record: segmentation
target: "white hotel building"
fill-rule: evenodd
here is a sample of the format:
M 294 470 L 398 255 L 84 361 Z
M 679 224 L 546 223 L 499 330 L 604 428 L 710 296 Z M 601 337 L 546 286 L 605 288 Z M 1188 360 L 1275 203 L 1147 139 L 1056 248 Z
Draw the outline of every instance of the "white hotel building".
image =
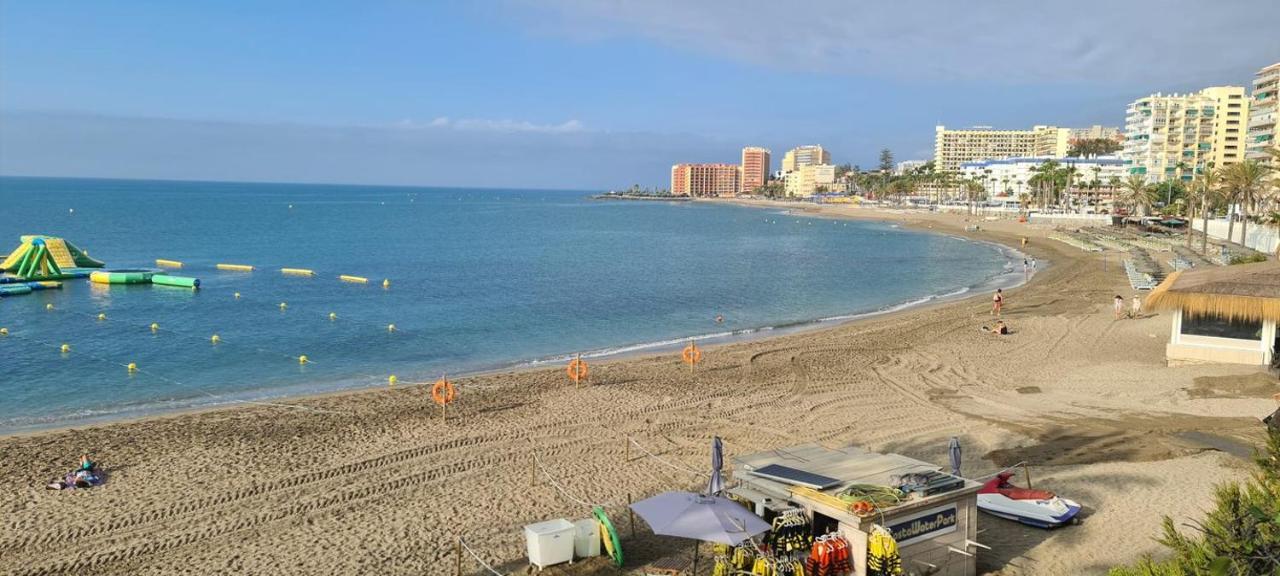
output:
M 1105 187 L 1113 177 L 1122 180 L 1128 175 L 1124 162 L 1118 157 L 1075 158 L 1029 157 L 1015 157 L 1011 158 L 966 162 L 960 165 L 961 177 L 981 183 L 991 200 L 1016 200 L 1022 193 L 1033 193 L 1033 189 L 1028 183 L 1042 164 L 1047 161 L 1052 160 L 1066 166 L 1075 166 L 1078 172 L 1073 181 L 1073 187 L 1081 188 L 1096 179 Z

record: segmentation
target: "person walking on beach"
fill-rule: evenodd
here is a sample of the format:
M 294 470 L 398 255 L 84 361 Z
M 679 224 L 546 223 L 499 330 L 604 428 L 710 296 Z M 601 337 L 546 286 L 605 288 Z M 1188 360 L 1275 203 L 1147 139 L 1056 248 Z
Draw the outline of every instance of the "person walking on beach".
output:
M 992 314 L 998 316 L 1001 314 L 1003 302 L 1003 298 L 1002 289 L 997 289 L 993 297 L 993 301 Z
M 1122 296 L 1116 295 L 1113 300 L 1113 307 L 1116 321 L 1117 320 L 1121 319 L 1124 313 L 1124 300 Z
M 1140 297 L 1136 293 L 1132 299 L 1131 304 L 1130 317 L 1135 319 L 1139 317 L 1142 305 Z

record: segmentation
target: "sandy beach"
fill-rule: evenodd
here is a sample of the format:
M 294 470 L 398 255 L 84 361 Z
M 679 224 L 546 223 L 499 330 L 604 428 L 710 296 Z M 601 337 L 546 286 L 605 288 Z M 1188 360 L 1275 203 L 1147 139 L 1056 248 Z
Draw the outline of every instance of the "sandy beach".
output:
M 278 406 L 245 406 L 0 438 L 0 574 L 454 574 L 459 536 L 500 573 L 526 572 L 522 525 L 549 519 L 587 517 L 590 503 L 604 505 L 623 534 L 628 570 L 616 570 L 602 558 L 544 572 L 548 574 L 626 574 L 661 556 L 690 554 L 683 541 L 654 536 L 637 520 L 633 536 L 624 505 L 661 491 L 697 487 L 713 434 L 724 438 L 727 456 L 807 442 L 899 453 L 943 465 L 949 437 L 958 435 L 965 449 L 964 474 L 975 478 L 1023 460 L 1031 462 L 1035 483 L 1085 504 L 1082 523 L 1054 531 L 1036 530 L 984 515 L 979 521 L 982 571 L 1003 574 L 1090 574 L 1153 552 L 1162 515 L 1191 519 L 1209 507 L 1213 485 L 1247 475 L 1247 450 L 1262 434 L 1259 418 L 1274 409 L 1275 378 L 1249 366 L 1166 366 L 1163 358 L 1171 324 L 1167 315 L 1152 312 L 1136 320 L 1113 320 L 1111 298 L 1133 294 L 1117 264 L 1047 239 L 1050 228 L 932 213 L 876 211 L 853 206 L 775 205 L 824 217 L 875 218 L 1017 247 L 1025 235 L 1028 252 L 1047 264 L 1026 285 L 1007 291 L 1005 314 L 1013 334 L 997 338 L 978 329 L 991 322 L 989 293 L 808 332 L 709 348 L 695 372 L 672 353 L 592 363 L 590 384 L 575 388 L 561 366 L 459 379 L 460 398 L 444 421 L 423 384 L 289 400 Z M 43 488 L 87 451 L 106 466 L 111 480 L 101 488 L 58 493 Z M 467 554 L 461 573 L 480 574 L 483 568 Z

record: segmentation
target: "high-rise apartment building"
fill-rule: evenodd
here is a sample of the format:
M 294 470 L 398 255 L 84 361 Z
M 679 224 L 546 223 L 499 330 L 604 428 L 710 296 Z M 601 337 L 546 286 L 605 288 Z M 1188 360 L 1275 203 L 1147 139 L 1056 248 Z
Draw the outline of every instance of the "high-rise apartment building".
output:
M 818 164 L 800 165 L 797 170 L 786 173 L 785 182 L 785 192 L 788 197 L 808 197 L 818 193 L 832 191 L 835 183 L 835 166 L 828 164 Z
M 1195 174 L 1211 164 L 1218 168 L 1239 162 L 1244 158 L 1244 137 L 1249 111 L 1249 106 L 1242 87 L 1226 86 L 1208 88 L 1192 94 L 1155 94 L 1136 100 L 1129 105 L 1126 115 L 1124 157 L 1130 173 L 1144 175 L 1149 182 L 1156 183 L 1172 179 L 1192 180 Z
M 678 164 L 673 166 L 671 172 L 671 194 L 679 196 L 706 197 L 734 197 L 739 189 L 740 177 L 740 166 L 733 164 L 715 163 L 717 164 Z
M 798 170 L 801 166 L 830 164 L 830 154 L 819 145 L 806 145 L 789 150 L 785 155 L 783 160 L 782 167 L 782 172 L 792 172 Z
M 1069 141 L 1072 143 L 1082 140 L 1097 140 L 1102 139 L 1111 140 L 1122 143 L 1124 140 L 1124 134 L 1122 128 L 1107 126 L 1096 125 L 1086 128 L 1071 129 Z
M 759 147 L 747 147 L 742 149 L 741 162 L 741 177 L 739 193 L 750 194 L 766 183 L 770 170 L 770 160 L 771 152 L 767 149 Z
M 942 171 L 957 171 L 961 164 L 978 160 L 1033 156 L 1038 157 L 1065 157 L 1069 149 L 1071 130 L 1052 126 L 1035 126 L 1030 130 L 996 130 L 989 127 L 976 127 L 968 129 L 950 130 L 940 125 L 935 127 L 935 169 Z
M 1277 104 L 1278 93 L 1280 93 L 1280 61 L 1260 70 L 1255 76 L 1253 83 L 1246 137 L 1246 158 L 1271 163 L 1271 156 L 1266 153 L 1268 149 L 1280 146 L 1280 132 L 1277 128 L 1277 118 L 1280 114 L 1280 108 Z

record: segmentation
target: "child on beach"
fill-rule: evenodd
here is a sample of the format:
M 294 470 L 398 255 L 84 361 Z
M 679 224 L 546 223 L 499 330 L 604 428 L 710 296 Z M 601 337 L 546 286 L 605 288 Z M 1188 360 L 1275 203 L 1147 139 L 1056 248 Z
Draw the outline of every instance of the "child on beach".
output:
M 997 290 L 993 297 L 993 301 L 992 314 L 999 316 L 1001 313 L 1003 302 L 1002 288 Z
M 1116 295 L 1113 300 L 1113 307 L 1116 321 L 1122 318 L 1124 311 L 1124 300 L 1122 296 Z
M 1141 310 L 1141 300 L 1139 296 L 1135 294 L 1132 299 L 1131 305 L 1130 316 L 1132 318 L 1138 318 Z

